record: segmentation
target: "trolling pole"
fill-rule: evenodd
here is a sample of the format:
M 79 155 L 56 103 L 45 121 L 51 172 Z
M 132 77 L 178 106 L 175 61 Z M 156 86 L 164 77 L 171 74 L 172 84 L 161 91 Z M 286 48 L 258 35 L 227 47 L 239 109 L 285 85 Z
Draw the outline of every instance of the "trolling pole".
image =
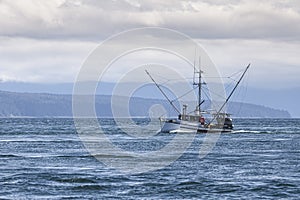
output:
M 173 103 L 164 92 L 159 85 L 158 83 L 157 85 L 157 83 L 146 69 L 145 71 L 147 74 L 155 84 L 160 91 L 168 101 L 178 114 L 180 114 L 180 112 Z
M 228 97 L 227 98 L 224 103 L 221 107 L 217 113 L 213 118 L 207 125 L 210 125 L 212 121 L 216 119 L 217 115 L 218 115 L 229 100 L 232 95 L 239 84 L 243 78 L 245 74 L 250 66 L 250 62 L 243 73 L 235 86 Z

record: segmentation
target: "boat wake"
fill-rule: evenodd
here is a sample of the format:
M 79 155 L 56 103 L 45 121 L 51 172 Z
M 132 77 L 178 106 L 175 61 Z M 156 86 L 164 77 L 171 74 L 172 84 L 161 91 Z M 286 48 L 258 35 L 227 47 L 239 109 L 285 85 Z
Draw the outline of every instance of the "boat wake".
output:
M 231 132 L 227 132 L 230 133 L 236 134 L 241 133 L 252 133 L 256 134 L 269 133 L 273 133 L 270 131 L 263 131 L 249 130 L 235 130 Z
M 178 130 L 173 130 L 168 133 L 194 133 L 197 131 L 195 130 L 188 130 L 176 129 Z

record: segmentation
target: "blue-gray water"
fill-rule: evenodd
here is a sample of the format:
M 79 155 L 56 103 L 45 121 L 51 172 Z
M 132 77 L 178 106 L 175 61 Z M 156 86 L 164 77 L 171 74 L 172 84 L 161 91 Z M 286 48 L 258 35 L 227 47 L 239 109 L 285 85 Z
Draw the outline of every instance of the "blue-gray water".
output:
M 242 130 L 232 134 L 222 134 L 216 145 L 210 154 L 201 160 L 198 156 L 200 146 L 204 136 L 203 134 L 198 134 L 193 144 L 181 158 L 165 168 L 156 171 L 140 174 L 126 175 L 107 168 L 86 151 L 75 130 L 73 119 L 0 119 L 0 199 L 34 199 L 38 198 L 53 199 L 101 199 L 114 198 L 133 199 L 217 199 L 221 198 L 236 199 L 298 199 L 300 195 L 300 119 L 235 119 L 235 129 Z M 154 137 L 152 142 L 136 142 L 132 145 L 127 145 L 124 134 L 119 134 L 111 119 L 105 119 L 100 122 L 105 125 L 109 135 L 117 134 L 121 141 L 118 146 L 134 150 L 146 145 L 154 145 L 155 137 L 159 137 L 158 143 L 162 141 L 158 146 L 163 145 L 164 136 L 167 142 L 173 135 L 163 134 Z

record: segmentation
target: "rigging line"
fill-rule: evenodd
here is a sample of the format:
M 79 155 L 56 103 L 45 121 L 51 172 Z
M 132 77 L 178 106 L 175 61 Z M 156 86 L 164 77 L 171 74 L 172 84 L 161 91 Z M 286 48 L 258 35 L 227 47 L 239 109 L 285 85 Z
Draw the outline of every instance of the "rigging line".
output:
M 188 115 L 196 111 L 197 110 L 193 110 L 187 113 Z M 204 100 L 202 100 L 201 104 L 204 103 Z
M 243 78 L 245 74 L 249 68 L 250 67 L 250 63 L 249 62 L 248 66 L 247 66 L 239 80 L 229 95 L 221 107 L 218 111 L 217 113 L 213 118 L 208 124 L 209 125 L 210 125 L 212 121 L 216 119 L 217 115 L 219 114 L 226 104 L 236 89 L 239 84 Z
M 181 80 L 184 80 L 181 78 L 174 79 L 176 78 L 172 79 L 168 79 L 164 78 L 165 81 L 160 84 L 161 85 L 165 84 L 169 82 Z M 184 78 L 188 80 L 192 80 L 194 78 Z M 160 77 L 160 78 L 164 79 L 161 77 Z
M 208 103 L 209 101 L 211 105 L 212 102 L 209 96 L 205 90 L 203 90 L 203 92 L 206 97 L 208 101 Z
M 197 88 L 200 86 L 196 86 L 196 88 L 193 88 L 187 92 L 180 96 L 172 100 L 171 102 L 173 102 L 185 96 L 193 91 L 195 91 L 193 90 Z
M 208 99 L 208 101 L 209 101 L 211 106 L 209 107 L 216 107 L 216 104 L 211 100 L 206 92 L 206 91 L 203 90 L 204 95 L 205 94 Z
M 154 74 L 154 76 L 162 79 L 167 81 L 171 81 L 182 80 L 182 78 L 167 78 L 159 74 L 153 73 L 152 72 L 152 77 Z M 183 79 L 191 79 L 192 81 L 193 77 L 186 77 Z
M 231 85 L 235 85 L 232 83 L 236 83 L 239 82 L 235 79 L 231 77 L 236 76 L 239 74 L 242 74 L 240 73 L 244 70 L 239 70 L 239 71 L 234 73 L 230 76 L 226 77 L 228 79 L 232 81 L 230 82 L 229 82 L 225 88 L 225 92 L 226 91 L 231 87 L 233 86 Z
M 202 91 L 205 95 L 210 102 L 210 95 L 207 93 L 208 89 L 203 87 L 203 90 Z M 207 91 L 206 92 L 206 90 L 207 90 Z
M 173 81 L 184 80 L 181 78 L 177 78 L 179 79 L 163 79 L 166 80 L 164 83 Z M 184 78 L 187 80 L 191 80 L 194 78 Z
M 194 110 L 189 112 L 186 114 L 188 115 L 192 113 L 196 111 Z M 201 104 L 204 103 L 204 100 L 202 100 Z M 201 114 L 201 113 L 200 112 L 200 114 Z
M 194 110 L 189 112 L 186 114 L 188 115 L 192 113 L 196 111 Z
M 203 76 L 204 79 L 211 78 L 229 78 L 229 76 Z
M 147 74 L 155 84 L 160 91 L 169 102 L 174 109 L 176 111 L 177 111 L 178 114 L 180 114 L 180 111 L 178 109 L 168 97 L 161 88 L 160 85 L 157 84 L 157 83 L 146 69 L 145 71 Z
M 238 82 L 233 78 L 229 77 L 227 78 L 233 81 L 234 82 Z
M 242 86 L 244 86 L 242 87 L 246 89 L 242 90 L 242 92 L 243 92 L 241 97 L 239 101 L 242 102 L 246 102 L 244 101 L 247 93 L 248 87 L 249 74 L 246 74 L 245 78 L 246 80 L 244 81 Z M 239 114 L 241 113 L 242 105 L 243 107 L 242 103 L 240 103 L 239 108 L 237 113 Z
M 240 102 L 238 105 L 239 105 L 237 109 L 237 114 L 239 114 L 241 109 L 242 103 L 240 103 L 244 101 L 239 101 L 237 97 L 242 97 L 243 93 L 241 92 L 245 91 L 241 89 L 241 86 L 238 90 L 237 88 L 237 91 L 235 95 L 233 95 L 233 101 Z
M 244 71 L 242 70 L 238 70 L 240 71 L 235 72 L 229 76 L 227 77 L 229 78 L 235 76 L 236 76 Z
M 208 91 L 210 92 L 208 93 L 211 93 L 221 98 L 225 99 L 227 98 L 223 98 L 225 97 L 211 90 L 209 90 L 206 88 L 204 88 Z
M 232 78 L 228 78 L 229 81 L 227 82 L 229 86 L 230 85 L 231 86 L 236 84 L 238 81 L 238 80 Z M 226 88 L 227 88 L 227 87 L 226 86 Z
M 235 82 L 237 82 L 236 78 L 230 77 L 225 77 L 227 78 L 222 80 L 225 80 Z
M 225 91 L 227 92 L 229 88 L 233 88 L 234 86 L 233 82 L 229 82 L 231 83 L 226 84 Z
M 206 79 L 207 78 L 226 78 L 230 79 L 230 78 L 239 74 L 244 70 L 240 70 L 236 72 L 235 72 L 229 76 L 208 76 L 202 77 Z
M 205 99 L 209 102 L 211 102 L 211 100 L 209 96 L 206 92 L 203 91 L 203 92 L 207 99 Z
M 205 90 L 204 88 L 202 91 L 208 99 L 210 99 L 209 96 Z

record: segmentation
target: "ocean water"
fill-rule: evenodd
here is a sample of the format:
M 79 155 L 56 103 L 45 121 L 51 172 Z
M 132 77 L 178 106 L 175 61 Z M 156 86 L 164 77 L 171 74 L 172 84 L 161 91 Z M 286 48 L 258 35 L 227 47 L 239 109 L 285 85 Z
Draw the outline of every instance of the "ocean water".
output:
M 299 199 L 300 195 L 300 119 L 234 119 L 236 132 L 228 134 L 222 134 L 211 152 L 204 158 L 199 159 L 199 147 L 203 141 L 205 134 L 199 134 L 195 137 L 193 142 L 182 156 L 170 165 L 158 170 L 137 174 L 126 174 L 107 167 L 88 152 L 76 132 L 73 119 L 61 119 L 45 118 L 41 119 L 21 118 L 1 118 L 0 123 L 0 199 L 140 199 Z M 112 119 L 101 119 L 100 123 L 104 128 L 108 136 L 119 148 L 129 151 L 150 151 L 160 149 L 174 138 L 174 134 L 159 134 L 147 139 L 135 139 L 121 132 Z M 136 123 L 147 124 L 146 120 L 140 119 Z

